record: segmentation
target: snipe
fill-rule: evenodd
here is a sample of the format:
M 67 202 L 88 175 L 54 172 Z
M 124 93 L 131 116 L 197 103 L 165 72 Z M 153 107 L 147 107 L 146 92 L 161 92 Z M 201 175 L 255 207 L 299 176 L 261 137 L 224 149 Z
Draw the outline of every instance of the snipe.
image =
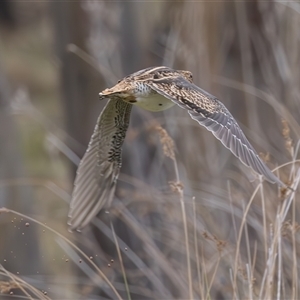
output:
M 108 98 L 109 100 L 99 117 L 87 150 L 78 168 L 74 189 L 70 206 L 69 220 L 70 228 L 79 230 L 86 226 L 97 214 L 103 207 L 109 207 L 113 198 L 116 184 L 121 165 L 121 148 L 127 131 L 132 105 L 136 105 L 151 111 L 160 111 L 169 108 L 175 104 L 187 110 L 191 117 L 211 132 L 226 147 L 245 164 L 259 174 L 264 176 L 268 181 L 286 187 L 284 183 L 274 175 L 260 158 L 229 111 L 218 99 L 194 84 L 191 72 L 187 71 L 175 70 L 163 66 L 148 68 L 137 72 L 124 78 L 111 88 L 106 89 L 99 94 L 101 99 Z

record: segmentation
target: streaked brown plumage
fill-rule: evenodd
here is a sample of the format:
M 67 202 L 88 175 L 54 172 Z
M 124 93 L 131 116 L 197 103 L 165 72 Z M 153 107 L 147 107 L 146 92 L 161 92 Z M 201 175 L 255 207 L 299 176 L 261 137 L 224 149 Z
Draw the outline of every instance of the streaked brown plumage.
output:
M 168 108 L 176 104 L 187 110 L 192 118 L 212 132 L 217 139 L 245 164 L 259 174 L 264 176 L 267 180 L 280 186 L 286 186 L 281 180 L 274 175 L 260 158 L 243 133 L 236 121 L 224 105 L 215 97 L 193 84 L 191 72 L 174 70 L 167 67 L 154 67 L 142 70 L 126 77 L 111 88 L 106 89 L 99 94 L 101 99 L 108 98 L 109 101 L 99 117 L 92 137 L 87 150 L 78 168 L 75 184 L 70 207 L 69 222 L 71 229 L 79 230 L 86 226 L 97 213 L 104 207 L 109 207 L 113 198 L 116 184 L 121 165 L 121 149 L 128 126 L 132 104 L 136 105 L 151 111 L 160 111 Z

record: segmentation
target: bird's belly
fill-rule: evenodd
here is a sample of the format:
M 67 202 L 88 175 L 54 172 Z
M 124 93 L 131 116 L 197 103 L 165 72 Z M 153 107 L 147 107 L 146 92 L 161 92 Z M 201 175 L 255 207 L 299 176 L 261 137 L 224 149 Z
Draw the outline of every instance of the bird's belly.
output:
M 152 94 L 146 97 L 141 97 L 137 96 L 135 100 L 138 101 L 133 104 L 136 105 L 146 110 L 152 111 L 155 112 L 165 110 L 173 106 L 174 104 L 172 101 L 160 95 L 155 93 L 156 94 Z

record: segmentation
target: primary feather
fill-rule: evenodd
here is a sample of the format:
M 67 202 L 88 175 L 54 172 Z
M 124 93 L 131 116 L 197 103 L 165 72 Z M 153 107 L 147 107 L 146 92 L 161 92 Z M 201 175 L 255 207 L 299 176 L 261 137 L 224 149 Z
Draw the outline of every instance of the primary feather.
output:
M 80 230 L 88 224 L 91 220 L 104 207 L 109 207 L 114 195 L 115 188 L 121 165 L 121 149 L 129 122 L 130 114 L 132 105 L 116 98 L 109 101 L 99 117 L 92 136 L 87 150 L 79 165 L 76 177 L 70 207 L 69 218 L 70 230 L 76 229 Z
M 212 132 L 215 137 L 221 141 L 223 145 L 227 148 L 246 165 L 251 168 L 259 174 L 264 176 L 269 182 L 278 184 L 281 186 L 286 186 L 279 178 L 274 175 L 261 159 L 255 150 L 247 139 L 236 121 L 224 105 L 215 97 L 211 95 L 194 84 L 189 82 L 179 75 L 177 78 L 164 78 L 156 79 L 148 83 L 150 87 L 160 94 L 166 97 L 177 104 L 181 107 L 187 109 L 191 117 L 208 130 Z

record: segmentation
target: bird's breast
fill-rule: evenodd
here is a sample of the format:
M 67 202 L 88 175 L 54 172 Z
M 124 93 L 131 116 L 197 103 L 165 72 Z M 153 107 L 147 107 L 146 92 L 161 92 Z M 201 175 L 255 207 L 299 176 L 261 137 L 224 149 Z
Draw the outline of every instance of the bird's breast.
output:
M 133 104 L 138 106 L 146 110 L 154 112 L 165 110 L 173 106 L 174 104 L 173 102 L 161 95 L 153 91 L 149 92 L 151 93 L 143 94 L 137 94 L 135 97 L 136 102 L 134 103 Z
M 137 87 L 135 94 L 135 98 L 136 102 L 132 103 L 146 110 L 153 111 L 161 111 L 169 108 L 173 106 L 175 104 L 174 103 L 165 97 L 159 94 L 146 85 L 141 85 Z

